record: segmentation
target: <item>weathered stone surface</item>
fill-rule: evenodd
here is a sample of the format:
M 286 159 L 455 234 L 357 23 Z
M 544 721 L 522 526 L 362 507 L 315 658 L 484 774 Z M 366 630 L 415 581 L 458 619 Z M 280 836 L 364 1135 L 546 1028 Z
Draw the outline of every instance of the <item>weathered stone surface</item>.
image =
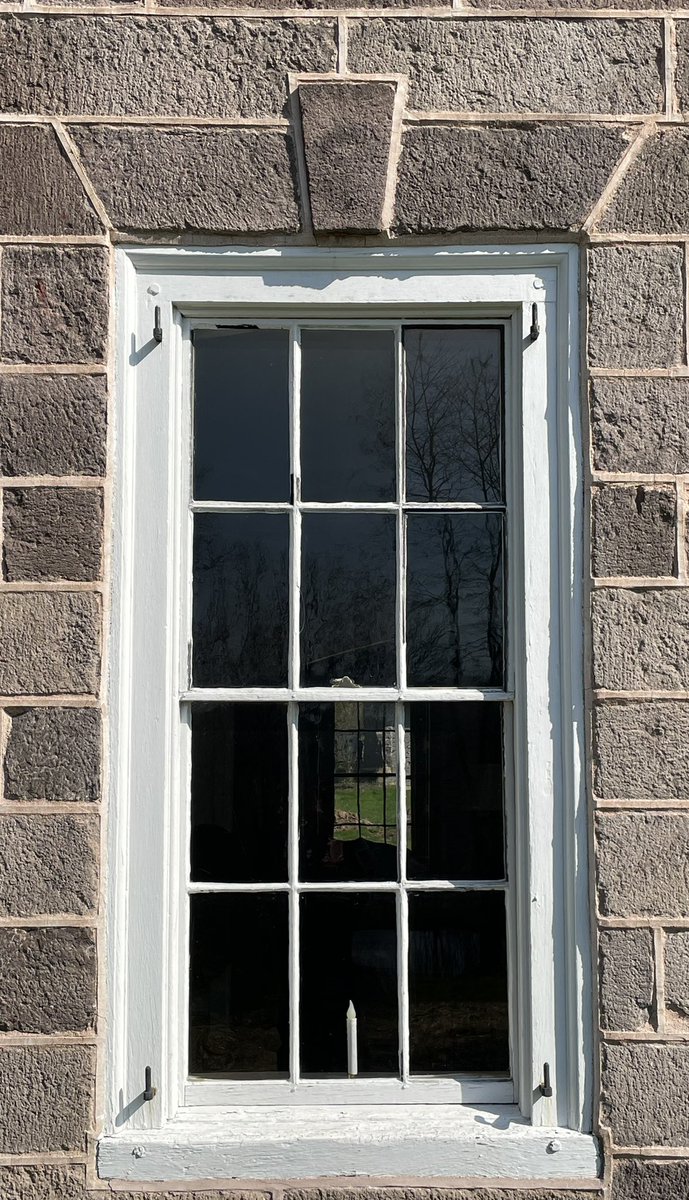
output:
M 689 703 L 680 701 L 650 701 L 617 703 L 609 701 L 595 705 L 593 716 L 593 765 L 595 794 L 604 799 L 689 799 Z
M 76 126 L 71 130 L 85 167 L 114 225 L 121 229 L 195 230 L 228 233 L 296 232 L 301 228 L 290 135 L 280 130 L 220 129 L 216 128 L 178 129 L 134 127 Z
M 2 296 L 2 334 L 0 345 L 2 356 L 11 361 L 41 363 L 81 363 L 103 360 L 107 335 L 108 272 L 107 251 L 92 247 L 39 247 L 19 246 L 5 249 L 3 255 Z
M 474 1188 L 416 1187 L 347 1187 L 337 1186 L 335 1180 L 332 1187 L 285 1188 L 283 1200 L 599 1200 L 600 1193 L 596 1191 L 563 1190 L 548 1187 L 532 1189 L 495 1188 L 491 1186 Z
M 689 930 L 668 932 L 666 943 L 665 966 L 665 984 L 666 1018 L 670 1024 L 676 1027 L 678 1032 L 686 1033 L 689 1028 Z
M 667 1161 L 615 1158 L 613 1165 L 611 1200 L 685 1200 L 689 1193 L 689 1160 L 675 1161 Z
M 96 957 L 95 936 L 92 930 L 67 928 L 22 929 L 0 929 L 0 963 L 2 967 L 2 982 L 0 986 L 0 1030 L 29 1033 L 53 1033 L 91 1029 L 95 1022 L 96 988 Z
M 91 15 L 59 17 L 32 14 L 29 20 L 16 14 L 0 17 L 0 60 L 17 65 L 0 76 L 0 110 L 10 112 L 103 115 L 121 114 L 191 116 L 257 116 L 279 114 L 287 101 L 288 72 L 318 72 L 334 69 L 336 62 L 335 21 L 326 19 L 309 21 L 215 17 L 109 16 Z
M 376 82 L 352 82 L 342 80 L 300 85 L 299 92 L 306 166 L 313 227 L 316 232 L 380 232 L 385 226 L 384 206 L 391 146 L 393 113 L 396 89 L 394 83 Z
M 101 227 L 77 175 L 63 153 L 54 130 L 50 126 L 0 125 L 0 233 L 17 235 L 86 234 L 100 231 Z
M 683 589 L 636 590 L 612 588 L 595 592 L 592 599 L 594 686 L 613 690 L 678 689 L 689 687 L 689 657 L 687 651 L 689 632 L 689 593 Z
M 600 1012 L 601 1027 L 606 1030 L 630 1031 L 651 1028 L 654 988 L 653 938 L 650 930 L 634 929 L 630 930 L 601 930 L 599 945 Z
M 669 488 L 652 488 L 645 485 L 625 486 L 604 485 L 592 488 L 592 570 L 594 576 L 660 577 L 674 575 L 676 562 L 676 535 L 675 528 L 676 510 L 675 491 Z
M 639 245 L 627 246 L 595 246 L 589 252 L 589 360 L 593 366 L 654 368 L 681 365 L 684 361 L 683 331 L 684 309 L 683 250 L 679 245 Z
M 105 473 L 107 404 L 105 378 L 101 376 L 31 375 L 27 376 L 0 376 L 0 473 L 10 476 L 78 474 L 100 476 Z
M 93 708 L 48 708 L 10 709 L 7 713 L 9 724 L 4 764 L 4 799 L 15 801 L 38 800 L 68 802 L 97 801 L 100 792 L 101 748 L 101 714 Z
M 79 815 L 22 815 L 0 816 L 0 916 L 36 916 L 45 914 L 62 913 L 82 915 L 96 910 L 97 899 L 98 822 L 95 818 Z
M 165 1185 L 157 1185 L 155 1191 L 155 1200 L 270 1200 L 274 1193 L 258 1191 L 243 1191 L 233 1188 L 229 1190 L 224 1188 L 189 1192 L 185 1189 L 180 1195 L 180 1190 L 159 1190 Z M 151 1200 L 152 1192 L 130 1191 L 122 1191 L 118 1188 L 116 1194 L 118 1200 Z M 110 1194 L 92 1190 L 84 1200 L 108 1200 Z
M 689 916 L 689 816 L 681 812 L 610 812 L 598 813 L 596 820 L 598 855 L 597 867 L 600 912 L 605 916 L 657 916 L 680 917 Z
M 689 107 L 689 23 L 684 20 L 678 20 L 676 28 L 677 61 L 675 79 L 675 87 L 680 109 L 686 112 Z
M 44 592 L 40 593 L 6 593 L 0 597 L 0 694 L 10 696 L 82 693 L 94 694 L 98 687 L 100 659 L 100 635 L 101 617 L 99 597 L 88 593 Z
M 0 1168 L 0 1194 L 4 1200 L 83 1200 L 85 1185 L 85 1168 L 80 1165 L 67 1165 L 61 1166 L 47 1165 L 9 1166 Z
M 436 20 L 432 18 L 351 20 L 349 33 L 348 63 L 350 70 L 364 72 L 408 72 L 410 79 L 409 107 L 416 110 L 497 112 L 612 113 L 657 112 L 661 103 L 662 86 L 659 62 L 662 38 L 661 22 L 613 20 L 604 22 L 529 18 L 525 20 L 486 20 L 476 19 Z
M 0 1049 L 0 1094 L 4 1097 L 0 1115 L 0 1154 L 24 1154 L 62 1150 L 84 1151 L 86 1136 L 92 1122 L 92 1094 L 94 1070 L 93 1048 L 79 1046 L 61 1047 L 16 1047 Z
M 664 233 L 681 233 L 689 230 L 689 196 L 686 186 L 686 180 L 689 173 L 689 134 L 683 130 L 661 130 L 648 140 L 622 181 L 605 211 L 599 226 L 602 231 Z
M 103 499 L 100 489 L 30 487 L 5 490 L 3 513 L 3 577 L 9 581 L 32 580 L 57 580 L 86 581 L 99 579 L 101 574 L 103 523 Z
M 650 1146 L 685 1146 L 689 1140 L 689 1106 L 685 1103 L 689 1084 L 689 1045 L 628 1044 L 614 1043 L 603 1046 L 601 1106 L 603 1123 L 612 1129 L 614 1142 L 619 1145 Z
M 664 378 L 646 379 L 600 379 L 591 381 L 591 431 L 594 469 L 604 471 L 655 473 L 689 472 L 689 380 Z
M 609 126 L 547 123 L 542 125 L 504 124 L 475 127 L 427 126 L 407 128 L 404 134 L 398 179 L 396 224 L 400 233 L 485 229 L 542 229 L 567 230 L 581 227 L 627 144 L 622 129 Z

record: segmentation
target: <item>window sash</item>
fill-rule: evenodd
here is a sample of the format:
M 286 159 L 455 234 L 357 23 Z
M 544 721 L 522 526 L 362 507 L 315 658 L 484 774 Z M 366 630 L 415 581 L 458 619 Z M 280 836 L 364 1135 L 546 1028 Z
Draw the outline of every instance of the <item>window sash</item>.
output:
M 513 900 L 508 881 L 408 880 L 406 875 L 408 810 L 405 771 L 405 693 L 422 690 L 430 702 L 437 702 L 440 692 L 454 700 L 465 699 L 473 689 L 489 702 L 506 693 L 499 689 L 435 688 L 407 689 L 406 593 L 407 577 L 406 538 L 407 512 L 494 512 L 508 514 L 508 496 L 500 502 L 406 502 L 407 462 L 406 360 L 403 331 L 410 322 L 362 321 L 353 326 L 356 330 L 388 330 L 394 334 L 395 376 L 395 455 L 396 499 L 391 502 L 304 502 L 301 497 L 301 341 L 303 332 L 313 328 L 339 330 L 352 329 L 346 320 L 263 322 L 260 311 L 249 315 L 251 327 L 286 330 L 289 337 L 289 381 L 290 471 L 293 497 L 290 503 L 194 500 L 192 443 L 187 447 L 188 463 L 183 472 L 188 493 L 186 523 L 188 536 L 180 570 L 191 577 L 196 513 L 283 512 L 290 517 L 288 688 L 280 689 L 287 700 L 289 767 L 288 879 L 285 883 L 233 884 L 198 884 L 186 879 L 185 924 L 190 929 L 190 897 L 201 894 L 287 893 L 288 901 L 289 987 L 289 1078 L 284 1080 L 220 1079 L 195 1075 L 189 1068 L 189 997 L 186 1002 L 185 1095 L 186 1103 L 281 1103 L 286 1096 L 289 1103 L 346 1102 L 366 1105 L 374 1096 L 408 1103 L 431 1095 L 441 1102 L 466 1102 L 468 1095 L 493 1102 L 513 1102 L 512 1069 L 505 1076 L 471 1071 L 422 1078 L 410 1066 L 409 893 L 436 891 L 498 891 L 504 893 L 507 930 L 515 932 L 510 909 Z M 363 691 L 375 690 L 383 701 L 395 703 L 397 778 L 397 880 L 384 883 L 309 883 L 300 880 L 299 844 L 300 824 L 298 707 L 297 696 L 313 703 L 315 691 L 324 702 L 342 703 L 346 692 L 361 703 Z M 309 893 L 387 893 L 396 896 L 397 976 L 399 1079 L 367 1076 L 351 1080 L 303 1077 L 301 1063 L 301 896 Z M 375 688 L 314 687 L 301 684 L 301 640 L 299 622 L 303 560 L 302 517 L 307 512 L 390 513 L 396 520 L 395 644 L 398 686 Z M 261 702 L 278 690 L 263 687 L 197 688 L 191 678 L 192 649 L 186 656 L 187 675 L 182 695 L 185 707 L 202 695 L 209 702 L 230 696 L 237 702 Z M 501 457 L 504 461 L 504 431 L 511 417 L 504 359 L 505 320 L 497 320 L 489 328 L 500 330 L 503 349 L 500 366 Z M 195 395 L 194 372 L 195 353 L 192 349 L 192 371 L 184 386 L 187 428 L 193 431 Z M 413 328 L 486 328 L 486 322 L 414 321 Z M 503 834 L 511 827 L 504 810 L 511 791 L 512 762 L 506 761 L 503 747 Z M 506 603 L 502 612 L 504 669 L 508 672 L 509 620 Z M 188 321 L 183 335 L 193 343 L 196 329 L 218 329 L 218 323 Z M 503 579 L 507 577 L 509 521 L 503 521 Z M 183 618 L 189 647 L 192 643 L 192 603 Z M 513 1058 L 511 1021 L 508 1028 L 510 1064 Z M 515 961 L 516 947 L 511 944 L 508 959 Z M 506 845 L 506 867 L 513 849 Z M 222 322 L 222 329 L 233 329 L 232 322 Z M 503 707 L 503 723 L 511 718 Z M 183 768 L 190 780 L 190 763 Z M 513 984 L 508 974 L 508 993 Z

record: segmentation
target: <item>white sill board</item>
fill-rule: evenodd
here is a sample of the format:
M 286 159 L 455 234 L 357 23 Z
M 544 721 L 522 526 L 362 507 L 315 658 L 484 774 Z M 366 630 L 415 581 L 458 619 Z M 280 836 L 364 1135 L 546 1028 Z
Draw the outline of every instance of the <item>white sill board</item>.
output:
M 98 1175 L 105 1179 L 153 1181 L 296 1179 L 341 1176 L 523 1178 L 550 1180 L 596 1180 L 599 1168 L 598 1144 L 592 1135 L 569 1130 L 532 1127 L 512 1105 L 490 1106 L 442 1105 L 406 1106 L 397 1104 L 372 1106 L 331 1105 L 304 1110 L 267 1106 L 183 1109 L 161 1130 L 124 1130 L 101 1137 L 98 1148 Z

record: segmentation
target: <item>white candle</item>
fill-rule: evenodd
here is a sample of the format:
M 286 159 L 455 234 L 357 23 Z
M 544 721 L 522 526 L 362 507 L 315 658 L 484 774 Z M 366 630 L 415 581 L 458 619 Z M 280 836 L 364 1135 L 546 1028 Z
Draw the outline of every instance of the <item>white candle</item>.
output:
M 348 1077 L 355 1077 L 358 1073 L 358 1068 L 357 1021 L 356 1012 L 352 1001 L 350 1001 L 346 1016 Z

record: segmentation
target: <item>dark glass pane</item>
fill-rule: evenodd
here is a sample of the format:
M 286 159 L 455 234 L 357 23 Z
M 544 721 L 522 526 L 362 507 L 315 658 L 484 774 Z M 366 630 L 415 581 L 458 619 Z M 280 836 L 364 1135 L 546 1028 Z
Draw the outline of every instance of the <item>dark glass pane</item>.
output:
M 467 513 L 451 515 L 412 514 L 407 517 L 407 625 L 408 683 L 417 686 L 503 686 L 503 535 L 501 514 Z
M 289 1066 L 288 1003 L 288 910 L 286 894 L 225 895 L 198 895 L 191 898 L 190 1033 L 190 1073 L 207 1075 L 214 1073 L 259 1077 L 285 1076 Z
M 367 895 L 360 894 L 338 895 L 313 894 L 301 897 L 301 1065 L 303 1073 L 317 1075 L 348 1074 L 347 1013 L 350 1002 L 354 1004 L 357 1020 L 358 1074 L 398 1074 L 398 1056 L 396 898 L 389 894 Z
M 463 1072 L 509 1072 L 509 1060 L 505 910 L 503 894 L 428 893 L 409 897 L 410 948 L 409 969 L 410 1005 L 410 1065 L 412 1073 Z
M 284 686 L 287 682 L 289 519 L 286 514 L 196 514 L 194 522 L 193 646 L 193 677 L 195 686 Z
M 300 705 L 299 720 L 300 869 L 302 878 L 310 881 L 363 880 L 392 880 L 397 878 L 397 798 L 396 775 L 397 760 L 394 704 L 345 703 Z
M 289 442 L 289 338 L 287 330 L 252 329 L 199 330 L 194 333 L 194 496 L 198 499 L 257 501 L 288 501 L 290 491 Z
M 191 879 L 206 882 L 284 881 L 287 877 L 287 848 L 288 766 L 286 705 L 257 703 L 253 704 L 194 704 L 192 711 L 191 846 Z
M 453 704 L 413 704 L 409 706 L 411 753 L 411 778 L 410 799 L 411 833 L 409 842 L 408 875 L 412 878 L 463 879 L 499 879 L 504 877 L 503 787 L 501 707 L 495 704 L 462 702 Z
M 351 330 L 303 330 L 301 340 L 302 381 L 301 402 L 301 452 L 302 498 L 309 501 L 382 501 L 395 499 L 395 349 L 393 331 Z
M 345 677 L 358 686 L 395 684 L 396 676 L 395 625 L 395 588 L 396 572 L 395 517 L 366 514 L 310 514 L 304 514 L 302 530 L 302 681 L 304 685 L 328 686 Z
M 415 501 L 496 501 L 502 497 L 502 464 L 501 460 L 502 414 L 501 397 L 502 359 L 501 330 L 475 328 L 407 328 L 404 332 L 406 367 L 407 467 L 407 499 Z

